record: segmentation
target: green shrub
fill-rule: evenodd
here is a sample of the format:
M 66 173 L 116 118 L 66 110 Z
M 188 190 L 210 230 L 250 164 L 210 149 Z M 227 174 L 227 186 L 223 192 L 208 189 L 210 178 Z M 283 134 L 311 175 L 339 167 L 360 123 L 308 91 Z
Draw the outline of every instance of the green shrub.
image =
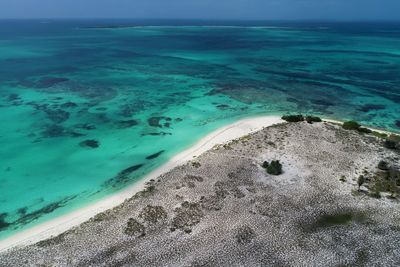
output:
M 141 237 L 145 236 L 145 226 L 133 218 L 129 218 L 127 225 L 124 232 L 125 232 L 126 235 L 132 236 Z
M 400 169 L 394 167 L 390 167 L 389 170 L 389 179 L 397 182 L 395 183 L 400 186 Z
M 378 169 L 386 171 L 390 170 L 389 169 L 388 163 L 384 161 L 380 161 L 378 164 Z
M 374 198 L 378 198 L 377 199 L 381 198 L 381 195 L 379 191 L 375 190 L 376 191 L 371 192 L 369 195 Z
M 360 128 L 360 124 L 356 123 L 358 122 L 352 121 L 346 121 L 348 122 L 344 122 L 342 126 L 344 129 L 349 130 L 358 130 Z
M 269 163 L 268 161 L 264 161 L 262 165 L 262 167 L 266 169 L 267 167 L 268 169 Z
M 360 190 L 360 188 L 365 182 L 365 177 L 362 175 L 360 175 L 357 182 L 358 184 L 358 190 Z
M 311 124 L 311 123 L 316 122 L 322 122 L 322 119 L 320 117 L 312 116 L 306 116 L 306 121 Z
M 286 115 L 282 117 L 282 119 L 288 122 L 299 122 L 304 121 L 304 116 L 300 114 L 298 115 Z
M 282 174 L 282 166 L 279 160 L 275 160 L 271 162 L 266 169 L 268 174 L 274 175 L 278 175 Z
M 397 142 L 394 141 L 389 139 L 387 139 L 383 142 L 385 143 L 383 144 L 385 148 L 392 149 L 396 149 L 397 146 Z
M 386 138 L 387 136 L 387 134 L 374 131 L 373 130 L 372 134 L 377 137 L 380 138 Z
M 388 139 L 394 141 L 398 143 L 400 142 L 400 135 L 397 135 L 394 134 L 390 135 Z
M 359 127 L 357 130 L 358 132 L 363 133 L 369 134 L 372 133 L 372 130 L 369 129 L 364 127 Z

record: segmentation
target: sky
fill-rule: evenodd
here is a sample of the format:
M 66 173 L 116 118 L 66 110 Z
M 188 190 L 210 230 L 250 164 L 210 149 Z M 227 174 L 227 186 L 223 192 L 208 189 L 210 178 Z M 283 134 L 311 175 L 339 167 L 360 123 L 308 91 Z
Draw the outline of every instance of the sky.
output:
M 211 19 L 276 20 L 302 20 L 306 19 L 313 20 L 400 20 L 400 0 L 0 0 L 0 19 L 13 18 L 139 18 L 184 19 Z

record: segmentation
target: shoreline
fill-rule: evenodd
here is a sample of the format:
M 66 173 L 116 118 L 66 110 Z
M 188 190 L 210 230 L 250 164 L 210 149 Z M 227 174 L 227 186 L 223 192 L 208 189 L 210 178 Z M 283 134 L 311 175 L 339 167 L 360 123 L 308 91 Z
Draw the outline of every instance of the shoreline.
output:
M 366 128 L 372 131 L 374 131 L 382 134 L 393 135 L 398 135 L 398 133 L 396 132 L 380 129 L 368 126 L 362 125 L 361 123 L 361 126 Z M 321 117 L 321 118 L 324 122 L 328 122 L 336 124 L 340 124 L 340 125 L 347 121 L 342 121 L 340 120 L 327 118 Z
M 272 116 L 266 116 L 252 117 L 245 119 L 241 119 L 233 123 L 217 129 L 204 137 L 185 150 L 179 153 L 173 157 L 164 164 L 143 177 L 137 182 L 117 193 L 113 194 L 81 208 L 56 218 L 24 230 L 0 241 L 0 252 L 4 252 L 12 248 L 30 245 L 60 234 L 88 220 L 97 214 L 113 208 L 121 204 L 126 200 L 145 188 L 146 183 L 175 168 L 186 163 L 194 158 L 211 149 L 216 145 L 225 143 L 233 140 L 245 135 L 255 132 L 267 127 L 284 122 L 280 116 Z

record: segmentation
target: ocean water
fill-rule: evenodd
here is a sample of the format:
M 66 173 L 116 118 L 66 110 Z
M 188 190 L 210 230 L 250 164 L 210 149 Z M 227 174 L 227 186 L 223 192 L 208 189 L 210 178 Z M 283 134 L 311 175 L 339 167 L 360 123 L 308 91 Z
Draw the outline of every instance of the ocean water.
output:
M 326 23 L 174 21 L 83 21 L 5 20 L 0 23 L 0 238 L 4 238 L 14 233 L 82 206 L 128 186 L 213 130 L 243 117 L 259 115 L 295 113 L 300 112 L 342 119 L 353 119 L 370 126 L 400 132 L 400 23 Z

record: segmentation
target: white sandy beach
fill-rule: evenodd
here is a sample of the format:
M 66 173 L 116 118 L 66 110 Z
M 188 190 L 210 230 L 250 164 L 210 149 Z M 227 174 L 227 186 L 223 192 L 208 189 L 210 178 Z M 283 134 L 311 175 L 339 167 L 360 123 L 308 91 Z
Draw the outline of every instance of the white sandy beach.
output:
M 283 122 L 279 116 L 264 116 L 260 117 L 256 117 L 240 120 L 234 123 L 218 129 L 203 138 L 191 147 L 175 156 L 167 162 L 144 177 L 138 182 L 120 192 L 105 198 L 80 209 L 20 232 L 10 237 L 0 241 L 0 252 L 18 246 L 25 246 L 60 234 L 67 230 L 88 220 L 97 214 L 117 206 L 138 192 L 145 188 L 145 184 L 151 180 L 196 157 L 218 144 L 226 143 L 232 140 L 275 124 Z

